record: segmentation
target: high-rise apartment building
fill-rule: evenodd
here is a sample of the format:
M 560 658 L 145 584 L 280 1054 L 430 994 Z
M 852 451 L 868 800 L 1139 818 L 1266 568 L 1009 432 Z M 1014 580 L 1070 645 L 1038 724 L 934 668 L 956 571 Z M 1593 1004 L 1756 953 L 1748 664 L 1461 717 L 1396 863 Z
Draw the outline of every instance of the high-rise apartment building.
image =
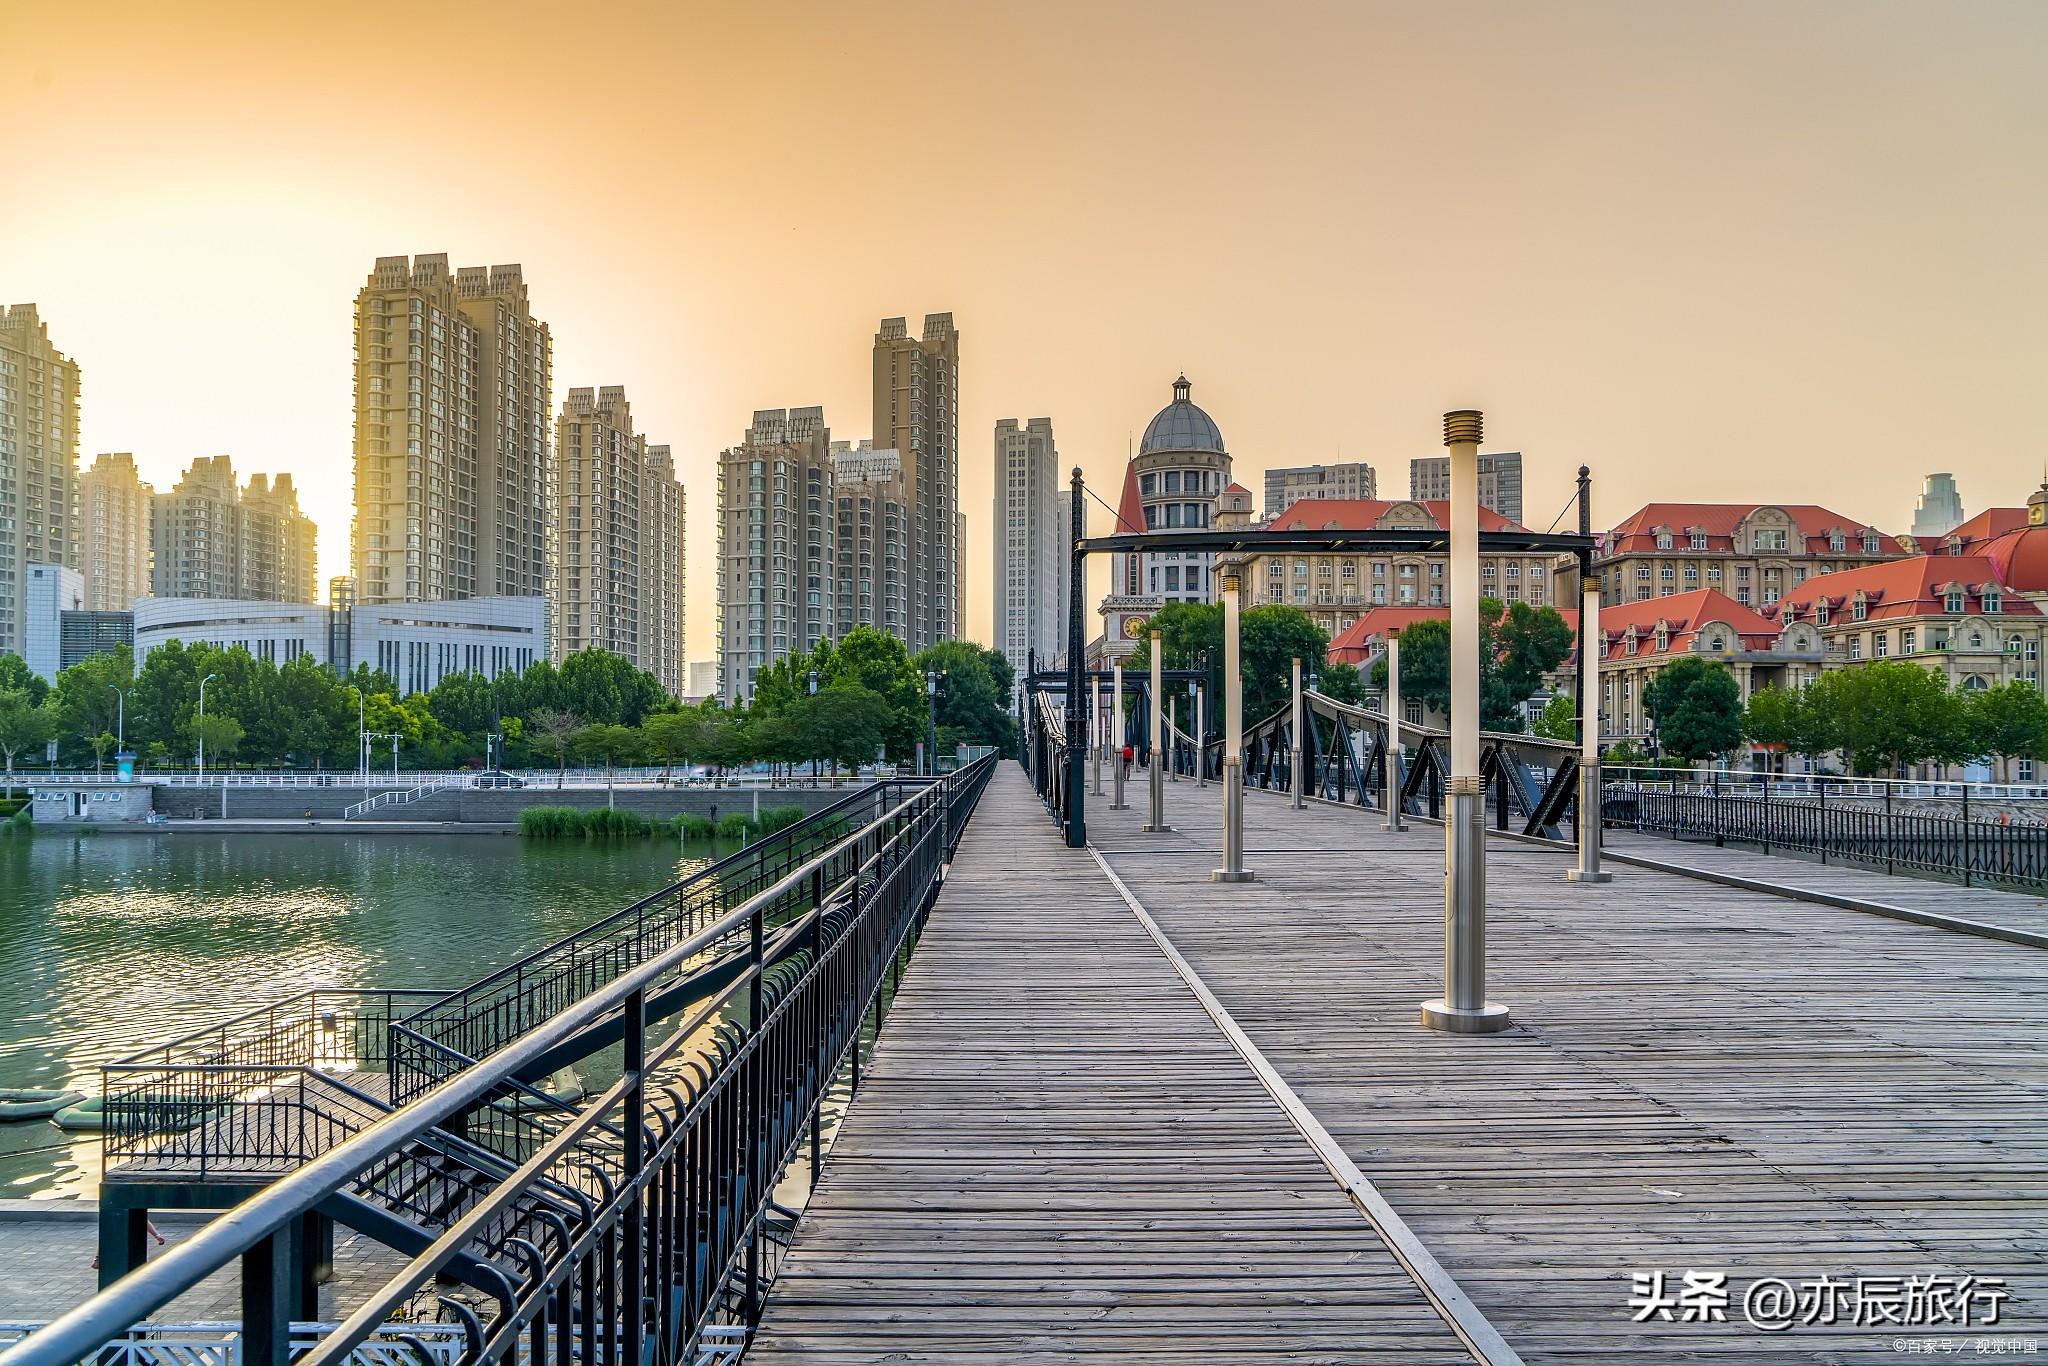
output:
M 1523 522 L 1523 480 L 1522 457 L 1519 451 L 1478 455 L 1479 498 L 1483 506 L 1518 524 Z M 1445 456 L 1420 457 L 1411 461 L 1410 499 L 1416 501 L 1448 501 L 1450 497 L 1449 459 Z
M 80 560 L 88 611 L 128 611 L 134 599 L 150 594 L 152 486 L 140 480 L 132 453 L 101 453 L 79 478 Z
M 79 367 L 54 347 L 34 304 L 14 304 L 0 311 L 0 652 L 22 652 L 27 606 L 28 566 L 35 562 L 77 568 L 76 513 Z
M 877 449 L 897 449 L 903 464 L 903 479 L 912 500 L 909 647 L 914 652 L 961 635 L 961 516 L 958 501 L 958 381 L 959 335 L 950 312 L 925 315 L 921 338 L 909 337 L 906 318 L 884 318 L 873 342 L 873 440 Z
M 151 516 L 151 594 L 166 598 L 312 602 L 316 596 L 315 524 L 300 511 L 290 475 L 252 475 L 246 488 L 239 489 L 228 455 L 197 458 L 170 491 L 153 495 Z M 133 599 L 119 603 L 115 611 L 130 606 Z
M 783 410 L 757 410 L 742 443 L 721 453 L 718 484 L 720 692 L 727 701 L 751 694 L 756 673 L 792 651 L 807 651 L 831 634 L 835 623 L 834 480 L 829 433 L 820 406 Z
M 677 477 L 670 445 L 649 445 L 642 473 L 642 535 L 641 558 L 644 583 L 642 607 L 643 627 L 639 667 L 655 674 L 667 691 L 680 696 L 686 686 L 685 661 L 686 583 L 685 552 L 687 511 L 685 491 Z
M 866 625 L 907 640 L 911 608 L 911 502 L 899 453 L 894 449 L 876 450 L 868 439 L 856 445 L 844 441 L 831 443 L 836 516 L 835 557 L 835 637 L 843 637 L 857 626 Z
M 1264 487 L 1264 516 L 1269 519 L 1279 516 L 1294 502 L 1304 499 L 1372 500 L 1377 497 L 1375 471 L 1367 462 L 1344 462 L 1335 464 L 1277 468 L 1266 471 Z
M 998 420 L 994 432 L 994 640 L 1021 681 L 1035 650 L 1042 666 L 1048 666 L 1067 649 L 1067 601 L 1070 570 L 1070 514 L 1050 419 L 1039 417 L 1020 425 L 1016 419 Z
M 228 455 L 196 458 L 171 490 L 155 495 L 152 519 L 153 563 L 152 575 L 153 595 L 162 598 L 233 599 L 241 596 L 235 548 L 238 531 L 236 478 Z
M 533 317 L 519 265 L 449 269 L 446 254 L 380 258 L 355 300 L 355 516 L 350 559 L 363 603 L 491 596 L 540 596 L 550 586 L 551 338 L 547 325 Z
M 308 602 L 317 600 L 316 525 L 300 510 L 291 475 L 280 473 L 267 479 L 263 474 L 253 474 L 241 492 L 236 512 L 236 532 L 233 546 L 237 587 L 234 596 L 249 600 Z

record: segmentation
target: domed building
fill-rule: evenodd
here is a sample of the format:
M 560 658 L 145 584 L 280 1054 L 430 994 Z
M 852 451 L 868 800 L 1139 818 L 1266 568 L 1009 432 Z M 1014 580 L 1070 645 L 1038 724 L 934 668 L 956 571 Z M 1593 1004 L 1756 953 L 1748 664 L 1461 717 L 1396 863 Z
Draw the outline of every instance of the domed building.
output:
M 1230 485 L 1231 458 L 1217 422 L 1191 399 L 1191 385 L 1184 373 L 1172 383 L 1172 400 L 1151 419 L 1127 468 L 1115 528 L 1118 533 L 1214 528 L 1219 499 Z M 1105 625 L 1101 655 L 1111 659 L 1131 654 L 1150 614 L 1169 602 L 1214 602 L 1213 556 L 1204 552 L 1164 550 L 1116 555 L 1113 560 L 1110 590 L 1101 607 Z

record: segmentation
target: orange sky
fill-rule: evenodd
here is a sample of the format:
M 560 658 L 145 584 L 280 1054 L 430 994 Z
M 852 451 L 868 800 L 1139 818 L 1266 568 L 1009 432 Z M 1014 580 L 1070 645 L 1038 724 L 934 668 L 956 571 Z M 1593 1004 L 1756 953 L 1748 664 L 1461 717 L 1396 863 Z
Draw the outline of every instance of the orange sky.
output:
M 2019 3 L 1070 4 L 895 1 L 889 4 L 30 4 L 0 3 L 6 208 L 0 211 L 0 301 L 35 301 L 83 370 L 84 454 L 128 448 L 162 487 L 195 455 L 229 452 L 241 471 L 291 470 L 320 529 L 321 577 L 347 570 L 352 298 L 376 255 L 444 251 L 459 265 L 519 261 L 556 340 L 556 388 L 623 382 L 649 436 L 675 446 L 690 499 L 690 655 L 712 657 L 715 459 L 758 407 L 822 403 L 836 437 L 869 436 L 868 344 L 880 316 L 952 309 L 961 331 L 969 628 L 989 633 L 989 431 L 997 417 L 1051 415 L 1062 452 L 1112 499 L 1126 446 L 1184 367 L 1255 492 L 1264 466 L 1367 457 L 1402 495 L 1409 456 L 1434 451 L 1444 408 L 1485 407 L 1491 448 L 1526 452 L 1528 520 L 1547 526 L 1581 461 L 1594 466 L 1602 525 L 1650 499 L 1811 501 L 1903 530 L 1924 471 L 1954 470 L 1969 508 L 2020 502 L 2039 477 L 2048 339 L 2048 4 Z

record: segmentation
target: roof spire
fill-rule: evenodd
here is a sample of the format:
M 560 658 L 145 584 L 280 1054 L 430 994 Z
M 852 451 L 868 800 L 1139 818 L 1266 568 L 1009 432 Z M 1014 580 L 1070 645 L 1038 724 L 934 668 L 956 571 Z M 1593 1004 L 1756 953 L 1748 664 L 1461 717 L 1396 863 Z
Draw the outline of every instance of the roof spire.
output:
M 1190 395 L 1191 385 L 1183 371 L 1172 385 L 1174 399 L 1175 403 L 1186 403 L 1191 401 Z

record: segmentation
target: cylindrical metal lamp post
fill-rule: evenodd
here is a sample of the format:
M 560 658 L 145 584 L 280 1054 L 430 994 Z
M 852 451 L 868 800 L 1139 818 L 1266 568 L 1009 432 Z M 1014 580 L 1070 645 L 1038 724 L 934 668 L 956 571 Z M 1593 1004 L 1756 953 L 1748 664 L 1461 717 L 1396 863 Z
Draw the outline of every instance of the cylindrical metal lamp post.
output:
M 1066 843 L 1068 847 L 1084 847 L 1086 842 L 1085 807 L 1082 766 L 1083 750 L 1088 738 L 1088 727 L 1083 721 L 1082 683 L 1086 654 L 1083 607 L 1085 557 L 1079 545 L 1085 533 L 1085 502 L 1081 468 L 1072 468 L 1070 487 L 1070 532 L 1073 539 L 1070 549 L 1067 648 L 1067 676 Z
M 1579 735 L 1581 746 L 1578 799 L 1579 828 L 1578 865 L 1566 873 L 1567 880 L 1588 883 L 1611 882 L 1612 874 L 1601 870 L 1602 798 L 1599 743 L 1600 723 L 1600 690 L 1599 665 L 1605 647 L 1599 624 L 1600 596 L 1599 578 L 1593 571 L 1590 552 L 1580 562 L 1581 592 L 1579 639 L 1581 678 L 1579 685 Z M 1580 533 L 1590 535 L 1589 482 L 1587 467 L 1579 467 Z
M 1299 810 L 1305 807 L 1306 781 L 1304 762 L 1304 742 L 1303 738 L 1304 704 L 1302 689 L 1302 661 L 1297 657 L 1291 660 L 1291 687 L 1292 691 L 1290 771 L 1293 808 Z
M 1206 787 L 1206 705 L 1205 700 L 1208 691 L 1206 683 L 1196 683 L 1194 690 L 1194 759 L 1198 788 Z
M 1400 745 L 1401 705 L 1399 683 L 1399 631 L 1389 630 L 1387 639 L 1386 733 L 1384 763 L 1384 814 L 1383 831 L 1398 833 L 1406 830 L 1400 805 L 1401 776 L 1400 771 Z
M 1223 576 L 1225 733 L 1221 775 L 1224 788 L 1223 866 L 1211 873 L 1216 882 L 1247 882 L 1255 877 L 1243 867 L 1242 680 L 1240 656 L 1239 576 L 1234 568 Z
M 1120 811 L 1129 809 L 1124 795 L 1125 769 L 1122 756 L 1126 741 L 1126 727 L 1123 700 L 1123 680 L 1121 660 L 1112 663 L 1112 700 L 1111 763 L 1113 780 L 1111 810 Z
M 1164 736 L 1162 710 L 1163 676 L 1160 632 L 1156 629 L 1149 632 L 1150 658 L 1150 693 L 1148 699 L 1149 743 L 1150 764 L 1148 774 L 1149 800 L 1149 819 L 1142 831 L 1149 833 L 1159 833 L 1167 831 L 1163 813 L 1164 791 L 1164 751 L 1162 747 Z
M 1449 1032 L 1482 1033 L 1505 1029 L 1511 1021 L 1507 1007 L 1487 1002 L 1485 988 L 1484 784 L 1480 774 L 1479 648 L 1478 447 L 1482 438 L 1482 414 L 1476 410 L 1445 413 L 1445 443 L 1450 453 L 1450 713 L 1451 767 L 1446 832 L 1446 944 L 1444 996 L 1424 1002 L 1420 1014 L 1424 1026 Z
M 1169 753 L 1176 749 L 1179 732 L 1177 718 L 1178 696 L 1168 698 Z M 1178 781 L 1177 758 L 1168 764 L 1168 776 L 1170 780 Z
M 1102 796 L 1101 770 L 1102 750 L 1102 733 L 1105 728 L 1102 720 L 1100 679 L 1091 676 L 1089 683 L 1090 706 L 1089 719 L 1089 740 L 1092 795 Z

